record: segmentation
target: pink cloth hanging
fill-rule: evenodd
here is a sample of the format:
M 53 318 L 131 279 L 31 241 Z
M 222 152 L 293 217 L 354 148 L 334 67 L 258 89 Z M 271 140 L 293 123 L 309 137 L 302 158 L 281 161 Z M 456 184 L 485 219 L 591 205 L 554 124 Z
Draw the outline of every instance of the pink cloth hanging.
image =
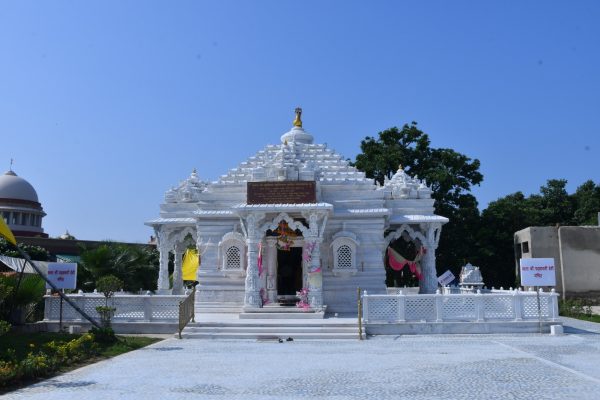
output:
M 392 252 L 393 250 L 390 248 L 388 248 L 388 260 L 391 268 L 396 271 L 400 271 L 407 264 L 406 260 L 402 261 L 398 261 Z
M 417 261 L 420 260 L 422 254 L 420 251 L 416 258 L 412 261 L 404 259 L 401 255 L 396 252 L 390 247 L 388 247 L 388 261 L 391 268 L 396 271 L 400 271 L 408 264 L 410 272 L 416 276 L 418 280 L 422 280 L 422 275 L 419 269 L 419 265 Z M 400 258 L 400 260 L 397 259 Z
M 259 276 L 262 276 L 263 271 L 262 252 L 262 243 L 259 243 L 258 258 L 257 257 L 258 270 Z

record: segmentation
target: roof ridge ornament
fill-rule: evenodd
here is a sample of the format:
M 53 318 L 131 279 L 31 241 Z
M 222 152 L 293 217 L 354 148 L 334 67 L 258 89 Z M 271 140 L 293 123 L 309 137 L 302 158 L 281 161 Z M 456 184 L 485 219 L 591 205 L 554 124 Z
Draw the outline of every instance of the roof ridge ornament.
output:
M 293 121 L 293 125 L 292 129 L 285 133 L 281 137 L 281 142 L 285 144 L 286 142 L 292 146 L 296 144 L 313 144 L 313 136 L 307 132 L 305 132 L 303 128 L 302 115 L 303 111 L 301 107 L 297 107 L 294 111 L 295 111 L 295 118 Z
M 297 107 L 295 110 L 295 118 L 293 122 L 293 126 L 297 127 L 302 128 L 302 122 L 301 117 L 302 113 L 302 109 L 301 107 Z

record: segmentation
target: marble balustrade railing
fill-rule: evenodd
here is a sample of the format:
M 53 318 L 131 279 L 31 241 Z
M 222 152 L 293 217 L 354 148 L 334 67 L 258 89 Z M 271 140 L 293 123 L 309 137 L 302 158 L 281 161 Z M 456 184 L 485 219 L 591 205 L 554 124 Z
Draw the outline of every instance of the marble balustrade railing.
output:
M 534 321 L 541 317 L 545 321 L 555 321 L 558 317 L 558 294 L 553 291 L 539 293 L 539 312 L 538 308 L 538 297 L 536 291 L 526 291 L 515 290 L 489 293 L 449 294 L 424 294 L 370 295 L 365 291 L 362 296 L 363 312 L 364 323 L 434 322 L 473 322 L 496 321 Z
M 121 295 L 117 294 L 109 299 L 108 305 L 117 309 L 112 320 L 118 322 L 179 321 L 179 303 L 185 299 L 187 295 Z M 80 293 L 68 295 L 81 309 L 93 318 L 99 318 L 96 307 L 105 305 L 105 298 L 102 294 L 90 293 Z M 44 321 L 60 320 L 60 296 L 45 296 Z M 63 302 L 63 321 L 85 321 L 68 303 Z

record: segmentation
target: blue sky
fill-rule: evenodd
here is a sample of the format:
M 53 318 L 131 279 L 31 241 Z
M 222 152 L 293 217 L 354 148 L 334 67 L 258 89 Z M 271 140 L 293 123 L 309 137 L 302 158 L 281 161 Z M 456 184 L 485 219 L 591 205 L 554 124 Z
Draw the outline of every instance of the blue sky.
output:
M 414 120 L 430 136 L 433 147 L 448 147 L 481 161 L 484 182 L 474 190 L 482 208 L 497 198 L 516 191 L 534 193 L 550 178 L 568 178 L 570 192 L 587 179 L 600 181 L 600 1 L 361 1 L 195 1 L 159 2 L 141 1 L 53 2 L 0 1 L 0 167 L 7 171 L 11 157 L 15 159 L 14 170 L 33 184 L 48 215 L 43 226 L 52 237 L 68 230 L 80 239 L 109 239 L 146 242 L 152 231 L 142 223 L 157 216 L 165 190 L 187 177 L 195 166 L 203 179 L 214 180 L 266 145 L 279 143 L 279 136 L 290 128 L 295 106 L 303 106 L 305 129 L 346 157 L 354 158 L 364 137 Z

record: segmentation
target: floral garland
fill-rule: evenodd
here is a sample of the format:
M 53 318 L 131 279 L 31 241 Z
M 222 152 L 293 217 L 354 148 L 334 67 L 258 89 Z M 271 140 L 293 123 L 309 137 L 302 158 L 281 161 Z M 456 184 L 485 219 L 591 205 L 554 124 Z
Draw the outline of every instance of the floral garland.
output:
M 261 288 L 259 292 L 262 302 L 263 305 L 269 304 L 270 302 L 268 298 L 267 291 L 266 292 L 265 288 Z
M 274 232 L 278 234 L 276 245 L 277 249 L 286 251 L 290 251 L 290 250 L 294 243 L 293 237 L 298 236 L 288 225 L 286 221 L 281 221 L 276 231 Z
M 302 258 L 303 256 L 303 261 L 310 263 L 312 260 L 312 253 L 315 247 L 316 247 L 316 243 L 314 242 L 310 242 L 306 244 L 305 245 L 303 251 Z
M 309 294 L 309 289 L 307 288 L 302 288 L 301 291 L 296 292 L 296 296 L 298 297 L 300 301 L 296 303 L 296 306 L 305 310 L 309 309 L 310 307 L 308 296 Z

